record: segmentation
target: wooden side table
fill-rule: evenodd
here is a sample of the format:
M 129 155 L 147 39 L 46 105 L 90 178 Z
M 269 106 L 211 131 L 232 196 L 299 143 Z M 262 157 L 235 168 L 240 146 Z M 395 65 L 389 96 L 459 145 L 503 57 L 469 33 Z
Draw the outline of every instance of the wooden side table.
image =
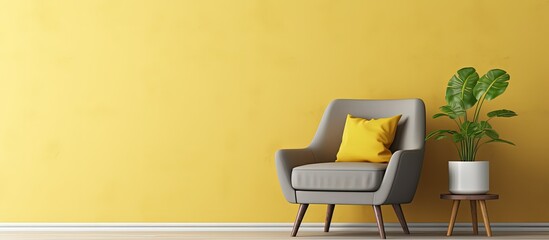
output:
M 447 236 L 451 236 L 452 234 L 457 214 L 461 200 L 470 200 L 472 220 L 473 233 L 478 236 L 477 207 L 477 202 L 481 203 L 480 204 L 482 214 L 486 231 L 488 237 L 492 237 L 492 232 L 490 226 L 486 204 L 485 200 L 494 200 L 499 198 L 499 194 L 482 194 L 478 195 L 460 194 L 441 194 L 440 197 L 442 199 L 453 200 L 452 214 L 450 220 L 447 233 Z

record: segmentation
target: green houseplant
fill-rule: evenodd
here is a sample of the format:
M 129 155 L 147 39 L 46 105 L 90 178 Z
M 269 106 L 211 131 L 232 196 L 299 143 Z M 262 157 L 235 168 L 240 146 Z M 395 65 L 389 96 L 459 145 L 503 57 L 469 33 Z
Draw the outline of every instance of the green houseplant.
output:
M 503 94 L 508 86 L 510 77 L 503 69 L 492 69 L 480 78 L 475 69 L 471 67 L 466 67 L 459 70 L 449 81 L 446 90 L 446 105 L 439 108 L 442 112 L 434 114 L 432 118 L 447 117 L 453 121 L 457 126 L 456 130 L 449 130 L 445 129 L 433 131 L 427 135 L 426 140 L 432 138 L 439 140 L 447 138 L 451 139 L 457 150 L 460 161 L 449 161 L 449 176 L 450 192 L 458 194 L 480 194 L 488 192 L 489 188 L 488 165 L 488 161 L 475 161 L 478 149 L 487 143 L 503 143 L 515 145 L 511 142 L 500 138 L 496 130 L 491 126 L 490 121 L 495 118 L 517 116 L 516 112 L 505 109 L 501 109 L 488 112 L 485 119 L 481 117 L 481 110 L 485 103 Z

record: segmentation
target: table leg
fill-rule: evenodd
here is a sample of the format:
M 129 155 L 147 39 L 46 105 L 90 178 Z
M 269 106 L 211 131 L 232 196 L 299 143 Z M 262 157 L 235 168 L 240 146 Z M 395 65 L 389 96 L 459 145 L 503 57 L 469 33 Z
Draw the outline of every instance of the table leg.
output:
M 480 205 L 486 231 L 488 237 L 491 237 L 492 235 L 492 233 L 489 221 L 486 204 L 485 200 L 479 200 Z
M 471 211 L 472 221 L 473 233 L 476 235 L 478 235 L 478 228 L 477 211 L 477 201 L 475 200 L 470 200 Z
M 454 200 L 453 203 L 451 218 L 449 224 L 447 234 L 447 236 L 451 236 L 453 231 L 453 230 L 457 215 L 460 203 L 460 200 Z

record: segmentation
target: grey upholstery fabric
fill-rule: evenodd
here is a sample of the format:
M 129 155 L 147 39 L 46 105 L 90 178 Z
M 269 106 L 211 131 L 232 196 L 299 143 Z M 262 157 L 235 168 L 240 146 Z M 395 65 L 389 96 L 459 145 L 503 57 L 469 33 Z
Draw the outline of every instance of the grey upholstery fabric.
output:
M 292 187 L 297 190 L 310 190 L 333 191 L 374 191 L 378 189 L 381 183 L 387 164 L 383 163 L 353 162 L 332 162 L 328 163 L 323 163 L 309 164 L 293 168 L 291 180 Z
M 275 155 L 277 174 L 286 200 L 292 203 L 321 203 L 344 204 L 369 204 L 374 205 L 410 203 L 415 195 L 423 160 L 425 129 L 425 109 L 423 101 L 419 99 L 380 100 L 361 100 L 339 99 L 331 102 L 325 112 L 312 142 L 306 149 L 286 149 L 277 151 Z M 330 190 L 319 190 L 297 191 L 292 185 L 292 168 L 308 164 L 332 162 L 334 161 L 341 142 L 342 134 L 347 114 L 368 119 L 373 118 L 387 117 L 402 114 L 394 141 L 391 147 L 393 154 L 378 189 L 374 191 L 341 192 Z
M 296 190 L 296 197 L 300 203 L 305 202 L 309 204 L 342 204 L 357 205 L 364 204 L 364 202 L 373 202 L 374 196 L 374 192 L 346 192 L 324 191 L 308 191 Z

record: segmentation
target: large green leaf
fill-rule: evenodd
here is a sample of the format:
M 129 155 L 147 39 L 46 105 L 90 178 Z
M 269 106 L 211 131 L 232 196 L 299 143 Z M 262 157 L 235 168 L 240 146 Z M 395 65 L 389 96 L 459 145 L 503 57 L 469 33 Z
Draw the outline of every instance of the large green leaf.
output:
M 482 130 L 487 129 L 492 129 L 492 126 L 486 121 L 481 121 L 480 123 L 480 127 Z
M 487 134 L 486 132 L 488 131 L 492 131 L 496 132 L 492 129 L 492 126 L 486 121 L 481 121 L 481 122 L 477 124 L 477 131 L 474 137 L 477 138 L 481 138 L 486 135 L 490 134 L 495 135 L 491 133 L 493 132 Z
M 462 134 L 458 133 L 455 133 L 451 136 L 453 137 L 452 140 L 457 143 L 458 142 L 460 142 L 464 140 L 464 138 Z
M 438 113 L 436 114 L 435 114 L 431 117 L 434 119 L 444 116 L 449 117 L 449 115 L 444 113 Z
M 515 144 L 509 141 L 501 139 L 494 139 L 490 140 L 484 143 L 488 143 L 497 142 L 504 143 L 512 145 L 516 145 Z
M 460 131 L 464 138 L 474 136 L 478 128 L 477 124 L 473 122 L 468 121 L 464 121 L 461 125 L 460 127 Z
M 499 134 L 493 129 L 485 129 L 484 133 L 489 137 L 492 139 L 499 139 Z
M 463 104 L 464 109 L 468 109 L 475 105 L 477 100 L 473 94 L 473 90 L 479 79 L 479 76 L 475 69 L 471 67 L 467 67 L 459 70 L 457 72 L 449 81 L 446 91 L 446 100 L 448 105 Z
M 448 135 L 439 135 L 435 137 L 435 140 L 440 140 L 448 137 Z
M 461 132 L 463 138 L 480 138 L 485 133 L 486 129 L 482 128 L 485 126 L 481 124 L 482 123 L 468 121 L 464 121 L 460 126 L 460 134 Z
M 484 75 L 480 78 L 473 90 L 474 95 L 477 100 L 480 100 L 484 95 L 486 100 L 491 100 L 502 94 L 506 89 L 508 85 L 508 81 L 511 77 L 504 70 L 498 69 L 493 69 L 489 71 Z
M 435 136 L 436 136 L 435 139 L 438 140 L 444 138 L 439 136 L 447 136 L 444 134 L 452 134 L 456 133 L 456 131 L 450 130 L 436 130 L 431 132 L 426 136 L 425 140 L 427 140 Z
M 440 107 L 439 109 L 450 118 L 453 119 L 455 119 L 461 116 L 465 115 L 465 111 L 461 105 L 462 104 L 451 104 L 453 105 L 448 105 Z M 436 116 L 439 117 L 441 116 Z
M 513 117 L 518 115 L 513 111 L 505 109 L 501 109 L 499 110 L 492 111 L 488 113 L 487 112 L 487 116 L 490 118 L 497 117 Z
M 468 136 L 471 137 L 478 137 L 483 135 L 484 133 L 484 126 L 480 125 L 482 124 L 477 122 L 472 122 L 470 125 L 471 130 L 469 131 Z

